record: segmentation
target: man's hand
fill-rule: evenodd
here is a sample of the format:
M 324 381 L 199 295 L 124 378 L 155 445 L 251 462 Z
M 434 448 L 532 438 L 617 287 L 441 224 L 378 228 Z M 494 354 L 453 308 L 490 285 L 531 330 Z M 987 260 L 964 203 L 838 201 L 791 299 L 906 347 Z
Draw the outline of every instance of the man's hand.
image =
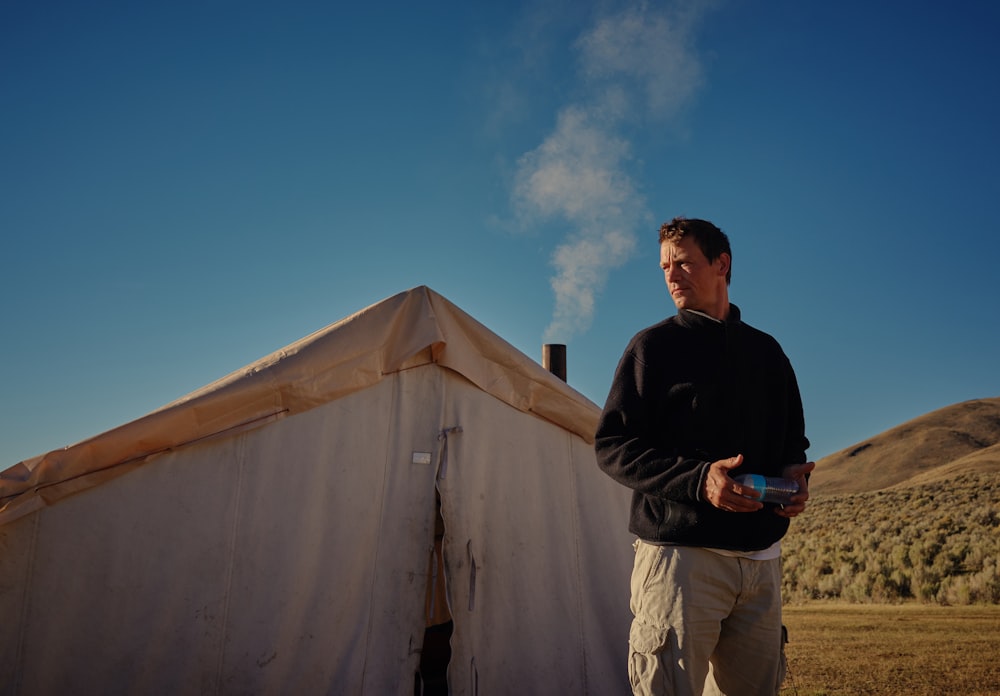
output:
M 783 469 L 782 477 L 797 481 L 800 490 L 790 498 L 791 502 L 775 509 L 776 514 L 788 518 L 795 517 L 804 511 L 809 495 L 807 474 L 815 468 L 815 462 L 807 462 L 803 464 L 787 466 Z
M 760 494 L 751 489 L 742 487 L 733 479 L 729 475 L 729 471 L 738 467 L 743 463 L 743 456 L 740 454 L 734 457 L 720 460 L 711 463 L 704 483 L 703 497 L 714 506 L 723 510 L 734 512 L 753 512 L 762 508 L 763 504 L 755 499 Z M 746 497 L 751 494 L 754 498 Z

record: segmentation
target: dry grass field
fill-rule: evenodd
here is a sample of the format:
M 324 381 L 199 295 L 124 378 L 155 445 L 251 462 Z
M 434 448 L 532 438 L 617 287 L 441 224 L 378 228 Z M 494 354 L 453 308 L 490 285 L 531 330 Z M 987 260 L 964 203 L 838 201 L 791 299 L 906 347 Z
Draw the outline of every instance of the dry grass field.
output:
M 949 607 L 922 604 L 888 605 L 834 604 L 817 602 L 783 609 L 790 641 L 786 648 L 790 673 L 781 692 L 782 696 L 888 695 L 929 696 L 955 695 L 980 696 L 1000 694 L 1000 605 Z
M 922 416 L 818 462 L 810 487 L 813 494 L 808 513 L 795 521 L 783 544 L 785 616 L 790 641 L 786 648 L 790 669 L 781 696 L 942 696 L 1000 695 L 1000 397 L 962 402 Z
M 911 601 L 948 606 L 1000 605 L 1000 398 L 967 401 L 927 414 L 819 461 L 810 482 L 811 499 L 805 514 L 795 519 L 782 544 L 784 601 L 790 604 L 819 600 L 871 604 L 899 604 Z

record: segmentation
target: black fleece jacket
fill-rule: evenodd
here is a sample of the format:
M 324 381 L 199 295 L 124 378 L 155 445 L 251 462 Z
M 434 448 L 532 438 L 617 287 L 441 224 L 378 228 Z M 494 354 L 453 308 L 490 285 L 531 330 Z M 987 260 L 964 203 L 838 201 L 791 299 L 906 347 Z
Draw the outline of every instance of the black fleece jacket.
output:
M 742 453 L 745 463 L 731 474 L 756 473 L 779 477 L 784 466 L 806 462 L 807 441 L 800 395 L 791 364 L 774 338 L 742 322 L 739 309 L 731 304 L 728 319 L 723 323 L 688 309 L 638 333 L 631 341 L 619 363 L 595 436 L 596 461 L 604 472 L 633 491 L 629 530 L 647 542 L 748 551 L 766 549 L 786 533 L 789 520 L 776 514 L 771 504 L 752 514 L 720 511 L 701 497 L 709 464 Z

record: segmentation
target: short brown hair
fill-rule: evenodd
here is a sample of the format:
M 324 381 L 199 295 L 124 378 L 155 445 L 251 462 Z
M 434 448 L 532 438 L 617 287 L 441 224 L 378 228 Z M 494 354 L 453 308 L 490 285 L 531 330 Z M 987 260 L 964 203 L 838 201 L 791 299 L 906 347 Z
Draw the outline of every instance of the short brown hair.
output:
M 709 262 L 713 262 L 724 253 L 730 257 L 730 266 L 726 276 L 727 286 L 731 281 L 732 255 L 729 239 L 723 231 L 711 222 L 701 219 L 691 219 L 683 217 L 676 217 L 671 220 L 662 224 L 659 231 L 659 241 L 661 245 L 665 242 L 677 242 L 688 234 L 693 238 Z

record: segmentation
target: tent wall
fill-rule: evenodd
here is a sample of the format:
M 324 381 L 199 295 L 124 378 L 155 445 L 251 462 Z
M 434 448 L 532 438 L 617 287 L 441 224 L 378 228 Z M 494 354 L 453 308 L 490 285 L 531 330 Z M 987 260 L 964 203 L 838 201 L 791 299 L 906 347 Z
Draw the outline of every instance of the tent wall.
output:
M 387 375 L 373 386 L 255 430 L 176 449 L 123 476 L 0 527 L 0 652 L 0 694 L 71 693 L 83 684 L 102 693 L 240 694 L 249 693 L 412 694 L 423 634 L 426 573 L 432 545 L 437 485 L 445 523 L 446 576 L 455 624 L 449 680 L 453 694 L 628 693 L 624 664 L 629 619 L 627 597 L 630 540 L 626 534 L 627 494 L 597 469 L 590 444 L 542 417 L 516 410 L 449 369 L 426 364 Z
M 628 593 L 631 541 L 625 529 L 628 494 L 598 470 L 590 444 L 549 422 L 513 409 L 495 409 L 493 400 L 462 380 L 451 380 L 445 422 L 461 426 L 461 432 L 450 435 L 439 483 L 445 524 L 445 558 L 456 628 L 449 682 L 454 695 L 522 693 L 611 694 L 630 692 L 624 668 L 629 622 Z
M 436 452 L 442 370 L 433 366 L 390 375 L 373 387 L 252 432 L 182 448 L 112 481 L 0 528 L 0 612 L 4 618 L 0 646 L 6 657 L 0 670 L 0 689 L 9 694 L 74 693 L 80 686 L 105 694 L 166 693 L 330 693 L 411 694 L 424 624 L 424 581 L 433 534 L 434 466 L 412 464 L 412 450 Z

